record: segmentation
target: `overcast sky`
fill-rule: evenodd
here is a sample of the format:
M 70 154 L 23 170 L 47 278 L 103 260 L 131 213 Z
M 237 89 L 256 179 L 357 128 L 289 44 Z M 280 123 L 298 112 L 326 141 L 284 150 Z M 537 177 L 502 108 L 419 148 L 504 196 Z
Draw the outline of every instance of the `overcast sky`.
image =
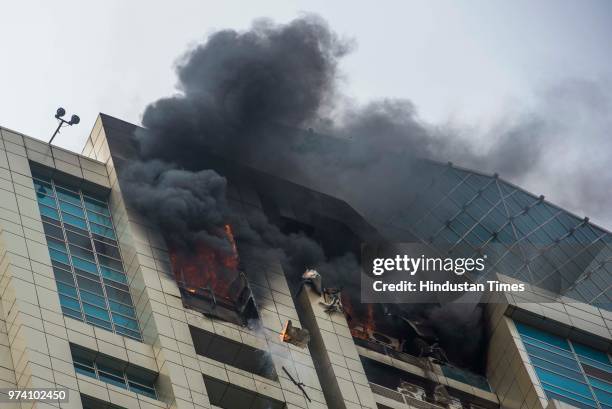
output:
M 482 0 L 357 2 L 353 1 L 171 1 L 22 1 L 7 2 L 2 5 L 0 28 L 0 125 L 39 139 L 48 139 L 57 124 L 52 114 L 59 105 L 81 117 L 81 125 L 63 131 L 55 142 L 79 153 L 99 111 L 139 124 L 146 103 L 175 92 L 175 78 L 173 67 L 178 57 L 212 31 L 223 28 L 246 29 L 255 18 L 266 17 L 283 23 L 305 12 L 314 12 L 324 17 L 338 33 L 356 40 L 357 49 L 343 60 L 341 67 L 346 76 L 344 92 L 361 101 L 382 97 L 400 97 L 412 100 L 423 120 L 434 124 L 457 124 L 480 128 L 516 109 L 542 104 L 544 90 L 568 79 L 577 79 L 610 85 L 611 78 L 612 1 L 519 0 L 505 1 Z M 532 180 L 528 188 L 547 189 Z M 575 211 L 584 210 L 573 203 Z

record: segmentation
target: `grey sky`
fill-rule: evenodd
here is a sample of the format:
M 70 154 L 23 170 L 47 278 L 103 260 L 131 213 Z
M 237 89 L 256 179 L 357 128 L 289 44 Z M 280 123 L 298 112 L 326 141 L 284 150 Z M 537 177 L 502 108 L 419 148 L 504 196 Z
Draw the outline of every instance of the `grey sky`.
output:
M 0 80 L 0 124 L 37 138 L 48 139 L 56 124 L 52 116 L 58 105 L 81 116 L 81 125 L 63 131 L 55 143 L 79 152 L 96 116 L 100 111 L 137 123 L 146 103 L 175 92 L 173 65 L 179 56 L 214 30 L 224 28 L 246 29 L 254 18 L 267 17 L 283 23 L 304 12 L 318 12 L 339 34 L 356 39 L 357 49 L 342 61 L 341 68 L 346 75 L 344 92 L 360 101 L 383 97 L 398 97 L 412 99 L 423 121 L 457 128 L 473 139 L 486 138 L 504 122 L 511 121 L 515 114 L 536 110 L 546 117 L 580 115 L 571 127 L 561 125 L 559 134 L 570 135 L 571 165 L 579 167 L 596 155 L 601 167 L 610 158 L 610 144 L 582 151 L 578 150 L 580 133 L 599 135 L 588 143 L 602 142 L 610 122 L 612 69 L 610 47 L 612 36 L 612 1 L 522 1 L 390 1 L 386 2 L 322 1 L 163 1 L 58 1 L 11 1 L 3 4 L 0 28 L 1 71 Z M 612 218 L 608 208 L 587 205 L 563 192 L 563 178 L 554 177 L 562 167 L 534 167 L 534 174 L 516 179 L 531 189 L 608 225 Z M 595 84 L 596 91 L 562 85 L 570 78 Z M 562 98 L 585 99 L 585 103 L 548 108 Z M 594 188 L 611 191 L 610 178 Z M 598 171 L 594 167 L 575 180 L 585 183 L 584 176 Z M 551 135 L 541 140 L 550 144 Z

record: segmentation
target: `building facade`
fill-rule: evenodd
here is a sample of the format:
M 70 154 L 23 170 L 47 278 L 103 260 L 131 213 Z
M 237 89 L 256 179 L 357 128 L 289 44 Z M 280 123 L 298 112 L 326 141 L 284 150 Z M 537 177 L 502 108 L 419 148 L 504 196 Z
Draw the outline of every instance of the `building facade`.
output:
M 524 299 L 509 295 L 485 306 L 486 370 L 478 375 L 430 356 L 412 356 L 384 333 L 356 330 L 356 323 L 340 309 L 328 309 L 329 301 L 309 285 L 299 292 L 274 253 L 241 242 L 235 243 L 240 265 L 223 288 L 190 284 L 189 272 L 176 272 L 177 260 L 158 229 L 126 204 L 117 174 L 134 152 L 131 136 L 136 126 L 100 114 L 80 155 L 0 127 L 0 388 L 64 388 L 70 393 L 67 402 L 0 402 L 1 408 L 83 408 L 87 409 L 220 408 L 440 409 L 465 407 L 527 409 L 568 406 L 603 409 L 612 408 L 612 387 L 610 287 L 610 233 L 497 178 L 445 165 L 424 163 L 436 177 L 423 178 L 422 196 L 413 200 L 403 216 L 390 220 L 364 219 L 343 201 L 249 169 L 223 169 L 229 181 L 228 202 L 237 212 L 261 212 L 284 228 L 309 230 L 332 252 L 337 241 L 354 244 L 373 236 L 405 241 L 405 234 L 425 242 L 461 242 L 496 255 L 494 274 L 508 281 L 518 280 L 531 284 Z M 311 337 L 306 347 L 280 335 L 289 320 L 294 328 L 307 328 Z M 342 240 L 328 239 L 342 231 Z

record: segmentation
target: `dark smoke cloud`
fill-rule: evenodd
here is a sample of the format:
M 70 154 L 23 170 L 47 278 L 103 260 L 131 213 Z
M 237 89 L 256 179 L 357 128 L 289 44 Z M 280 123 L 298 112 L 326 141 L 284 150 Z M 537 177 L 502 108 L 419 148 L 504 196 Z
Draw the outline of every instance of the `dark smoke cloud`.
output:
M 307 16 L 280 27 L 267 20 L 258 20 L 248 32 L 225 30 L 212 34 L 205 43 L 190 51 L 179 64 L 177 70 L 181 95 L 159 100 L 146 108 L 142 122 L 152 133 L 141 140 L 142 154 L 147 157 L 167 160 L 198 167 L 198 151 L 214 149 L 219 153 L 240 158 L 258 151 L 262 133 L 271 125 L 300 127 L 318 117 L 324 106 L 332 103 L 336 88 L 338 59 L 347 53 L 351 43 L 340 40 L 319 17 Z
M 411 101 L 396 99 L 374 101 L 363 105 L 352 102 L 341 93 L 342 76 L 338 69 L 339 60 L 351 50 L 352 42 L 338 37 L 321 18 L 309 15 L 280 26 L 267 20 L 257 21 L 249 31 L 224 30 L 211 34 L 206 41 L 184 55 L 177 67 L 179 94 L 155 102 L 146 108 L 142 122 L 147 131 L 138 135 L 142 160 L 128 175 L 135 183 L 127 193 L 137 208 L 160 225 L 169 238 L 178 242 L 201 239 L 212 242 L 219 239 L 218 230 L 227 218 L 236 225 L 240 240 L 263 243 L 275 249 L 295 274 L 308 266 L 348 274 L 357 264 L 350 256 L 329 260 L 318 244 L 302 234 L 286 235 L 259 215 L 255 215 L 246 222 L 232 215 L 224 201 L 225 181 L 202 162 L 202 152 L 212 152 L 343 198 L 366 214 L 383 212 L 389 218 L 405 206 L 411 179 L 419 176 L 411 166 L 413 157 L 427 157 L 500 173 L 506 177 L 538 188 L 539 193 L 555 188 L 558 199 L 574 206 L 584 206 L 581 200 L 563 192 L 580 192 L 584 197 L 598 201 L 590 210 L 601 211 L 609 202 L 604 190 L 593 185 L 592 170 L 600 171 L 605 183 L 611 180 L 605 156 L 594 147 L 585 147 L 573 136 L 583 125 L 603 136 L 604 126 L 591 124 L 593 119 L 610 129 L 609 98 L 587 83 L 568 83 L 544 95 L 535 110 L 504 118 L 474 138 L 466 137 L 469 128 L 430 125 L 422 121 Z M 458 334 L 472 333 L 479 313 L 454 315 L 445 308 L 429 308 L 424 312 L 451 341 Z M 464 353 L 470 355 L 480 339 L 455 343 L 465 346 Z M 607 153 L 610 147 L 609 139 L 600 138 Z M 587 163 L 577 163 L 586 153 L 591 155 Z M 581 114 L 580 122 L 572 123 L 577 110 Z M 311 127 L 327 138 L 305 131 Z
M 176 165 L 156 160 L 150 160 L 145 162 L 136 161 L 126 168 L 122 176 L 125 181 L 126 196 L 132 206 L 166 234 L 166 238 L 175 246 L 189 247 L 198 241 L 220 249 L 230 251 L 229 244 L 222 234 L 224 225 L 230 212 L 226 200 L 226 180 L 211 169 L 194 172 L 177 169 Z

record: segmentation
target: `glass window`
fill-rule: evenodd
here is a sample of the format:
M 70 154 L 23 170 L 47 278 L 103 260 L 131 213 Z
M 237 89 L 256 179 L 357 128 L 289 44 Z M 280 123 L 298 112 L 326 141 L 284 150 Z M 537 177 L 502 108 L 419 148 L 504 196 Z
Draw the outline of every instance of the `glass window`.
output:
M 122 388 L 127 389 L 135 393 L 145 395 L 157 400 L 157 397 L 154 382 L 157 377 L 157 374 L 111 357 L 93 354 L 93 351 L 88 351 L 78 347 L 71 346 L 71 350 L 74 366 L 76 372 Z M 84 356 L 95 356 L 94 360 Z
M 141 335 L 135 315 L 132 301 L 123 267 L 109 208 L 105 200 L 86 195 L 77 188 L 59 184 L 54 180 L 35 174 L 33 180 L 44 229 L 46 236 L 63 314 L 136 339 L 141 340 Z M 100 275 L 106 279 L 111 286 L 103 286 L 100 280 Z M 91 238 L 95 238 L 95 254 L 93 243 Z
M 108 295 L 109 299 L 113 300 L 118 301 L 125 304 L 131 304 L 131 298 L 129 294 L 129 293 L 122 291 L 110 286 L 106 285 L 105 288 Z
M 96 251 L 97 252 L 117 259 L 121 259 L 120 254 L 118 248 L 107 243 L 100 242 L 96 240 L 94 240 L 94 244 Z
M 83 196 L 85 206 L 88 210 L 96 212 L 102 214 L 106 216 L 110 216 L 110 211 L 108 210 L 108 206 L 104 203 L 91 198 L 87 196 Z
M 45 182 L 41 180 L 34 179 L 33 182 L 34 183 L 34 187 L 38 195 L 43 194 L 50 195 L 54 195 L 53 189 L 51 184 L 47 182 Z
M 81 201 L 78 193 L 77 193 L 58 187 L 56 183 L 55 188 L 55 190 L 58 198 L 64 201 L 74 204 L 78 206 L 81 206 Z
M 72 225 L 81 229 L 86 230 L 87 226 L 85 220 L 67 213 L 66 212 L 62 212 L 62 216 L 63 222 Z
M 107 311 L 104 309 L 90 305 L 86 303 L 83 303 L 83 307 L 85 314 L 105 321 L 110 321 L 110 319 Z
M 44 216 L 48 217 L 55 220 L 59 220 L 59 216 L 58 211 L 54 209 L 39 203 L 39 207 L 41 215 Z
M 98 258 L 101 265 L 104 266 L 111 268 L 115 270 L 122 270 L 123 268 L 122 264 L 120 261 L 109 258 L 105 256 L 99 255 L 98 254 Z
M 108 278 L 112 280 L 127 284 L 127 279 L 124 273 L 113 270 L 107 267 L 101 266 L 101 271 L 104 278 Z
M 37 197 L 38 203 L 54 208 L 58 207 L 56 205 L 55 198 L 50 196 L 38 194 Z
M 51 248 L 49 248 L 49 251 L 51 259 L 54 260 L 58 261 L 65 264 L 69 264 L 68 255 L 65 253 L 61 251 Z
M 49 223 L 43 222 L 43 229 L 46 235 L 63 240 L 64 239 L 62 230 L 61 228 Z
M 138 326 L 136 321 L 132 319 L 130 319 L 119 314 L 112 314 L 115 322 L 116 323 L 123 326 L 133 330 L 138 330 Z
M 156 397 L 155 390 L 152 388 L 146 387 L 140 384 L 135 383 L 133 382 L 129 382 L 130 390 L 131 390 L 136 393 L 151 397 L 151 398 L 156 399 Z
M 515 323 L 531 361 L 546 393 L 549 398 L 559 400 L 581 408 L 604 408 L 612 404 L 612 385 L 602 378 L 612 379 L 612 367 L 610 363 L 610 358 L 605 352 L 596 350 L 582 344 L 571 341 L 524 324 Z M 593 364 L 601 365 L 594 369 Z
M 105 299 L 101 296 L 95 295 L 96 294 L 81 289 L 80 294 L 82 300 L 91 304 L 104 308 L 106 308 L 106 303 Z
M 135 313 L 133 307 L 123 304 L 119 303 L 115 301 L 109 300 L 111 311 L 119 313 L 130 317 L 135 318 Z
M 101 295 L 103 295 L 103 292 L 102 287 L 100 283 L 77 275 L 77 280 L 79 288 Z
M 60 294 L 60 301 L 61 305 L 77 311 L 80 311 L 80 305 L 78 301 L 76 299 Z
M 57 285 L 59 294 L 63 294 L 76 298 L 78 298 L 76 288 L 72 285 L 67 284 L 58 282 Z
M 62 211 L 79 217 L 84 219 L 85 215 L 81 207 L 68 203 L 69 202 L 60 201 L 60 207 Z
M 91 273 L 97 274 L 98 270 L 97 269 L 97 265 L 94 263 L 77 257 L 73 255 L 72 258 L 73 263 L 75 267 Z
M 88 212 L 87 216 L 90 221 L 94 222 L 103 226 L 112 228 L 113 227 L 110 218 L 98 214 L 93 212 Z
M 72 245 L 69 246 L 70 250 L 70 251 L 73 256 L 77 256 L 90 262 L 95 263 L 95 260 L 93 252 L 91 252 L 85 249 Z
M 66 271 L 56 267 L 53 267 L 54 274 L 57 281 L 67 283 L 73 285 L 74 285 L 74 278 L 71 272 Z
M 66 236 L 68 240 L 69 243 L 74 244 L 87 249 L 92 250 L 92 247 L 90 238 L 86 236 L 72 232 L 73 231 L 66 231 Z
M 93 223 L 90 223 L 91 230 L 92 232 L 112 239 L 116 239 L 115 233 L 114 233 L 113 229 L 108 227 L 102 226 L 92 222 Z
M 66 246 L 64 242 L 62 241 L 50 238 L 47 238 L 47 242 L 49 247 L 53 249 L 63 251 L 61 252 L 67 253 Z

